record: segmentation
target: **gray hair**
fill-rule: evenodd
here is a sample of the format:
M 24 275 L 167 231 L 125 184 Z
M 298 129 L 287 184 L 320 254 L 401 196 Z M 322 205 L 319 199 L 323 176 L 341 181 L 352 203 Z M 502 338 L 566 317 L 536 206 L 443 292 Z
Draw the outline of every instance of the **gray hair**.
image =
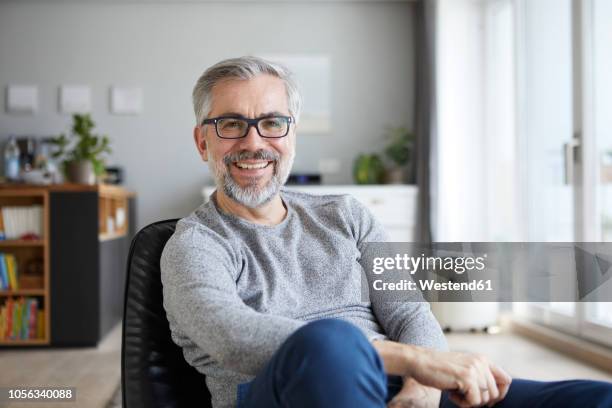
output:
M 261 74 L 268 74 L 279 78 L 284 81 L 288 100 L 288 107 L 290 113 L 298 123 L 301 110 L 301 96 L 297 84 L 294 79 L 291 72 L 285 67 L 279 64 L 268 61 L 258 57 L 250 56 L 241 57 L 223 60 L 212 66 L 207 69 L 198 80 L 193 90 L 193 103 L 197 124 L 200 125 L 204 119 L 206 119 L 210 113 L 212 108 L 212 89 L 218 83 L 225 80 L 232 79 L 247 80 Z

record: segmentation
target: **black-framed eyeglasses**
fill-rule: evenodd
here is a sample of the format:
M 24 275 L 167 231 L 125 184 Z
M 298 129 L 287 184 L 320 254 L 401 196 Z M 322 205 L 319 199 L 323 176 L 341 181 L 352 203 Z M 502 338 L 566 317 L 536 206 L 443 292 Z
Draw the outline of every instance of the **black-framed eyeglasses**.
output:
M 264 138 L 280 138 L 285 137 L 288 133 L 290 128 L 290 124 L 294 122 L 292 116 L 270 116 L 255 119 L 235 117 L 220 117 L 207 119 L 203 120 L 202 125 L 209 124 L 214 124 L 216 131 L 218 137 L 225 139 L 236 139 L 246 137 L 251 126 L 255 127 L 259 135 Z

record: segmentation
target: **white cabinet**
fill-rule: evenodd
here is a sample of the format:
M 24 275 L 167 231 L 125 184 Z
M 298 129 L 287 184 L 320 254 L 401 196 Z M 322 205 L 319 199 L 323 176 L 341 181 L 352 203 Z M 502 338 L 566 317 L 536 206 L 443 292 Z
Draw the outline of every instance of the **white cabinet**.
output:
M 350 194 L 366 206 L 383 225 L 388 232 L 390 241 L 395 242 L 407 242 L 415 240 L 417 209 L 417 200 L 418 190 L 416 186 L 410 185 L 320 185 L 313 186 L 305 185 L 289 185 L 285 188 L 315 194 Z M 215 188 L 211 186 L 204 188 L 202 192 L 206 201 Z

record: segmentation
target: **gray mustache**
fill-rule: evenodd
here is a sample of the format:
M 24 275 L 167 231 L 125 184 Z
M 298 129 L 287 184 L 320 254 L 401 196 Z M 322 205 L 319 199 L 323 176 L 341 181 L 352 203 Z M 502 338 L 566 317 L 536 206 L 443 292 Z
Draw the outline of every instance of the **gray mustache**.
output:
M 272 161 L 277 162 L 280 158 L 280 154 L 270 151 L 261 149 L 254 152 L 244 150 L 226 155 L 223 160 L 224 164 L 228 166 L 237 161 L 248 160 L 261 160 Z

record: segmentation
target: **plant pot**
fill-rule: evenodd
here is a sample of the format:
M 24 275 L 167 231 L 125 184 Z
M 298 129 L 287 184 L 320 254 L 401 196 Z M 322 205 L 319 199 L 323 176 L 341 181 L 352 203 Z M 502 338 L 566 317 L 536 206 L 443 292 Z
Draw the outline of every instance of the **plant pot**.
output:
M 407 172 L 405 167 L 395 167 L 388 169 L 385 173 L 385 184 L 405 184 L 407 179 L 406 174 Z
M 69 162 L 66 165 L 66 174 L 69 181 L 74 183 L 91 185 L 96 184 L 96 176 L 94 170 L 93 165 L 91 161 L 85 160 Z

